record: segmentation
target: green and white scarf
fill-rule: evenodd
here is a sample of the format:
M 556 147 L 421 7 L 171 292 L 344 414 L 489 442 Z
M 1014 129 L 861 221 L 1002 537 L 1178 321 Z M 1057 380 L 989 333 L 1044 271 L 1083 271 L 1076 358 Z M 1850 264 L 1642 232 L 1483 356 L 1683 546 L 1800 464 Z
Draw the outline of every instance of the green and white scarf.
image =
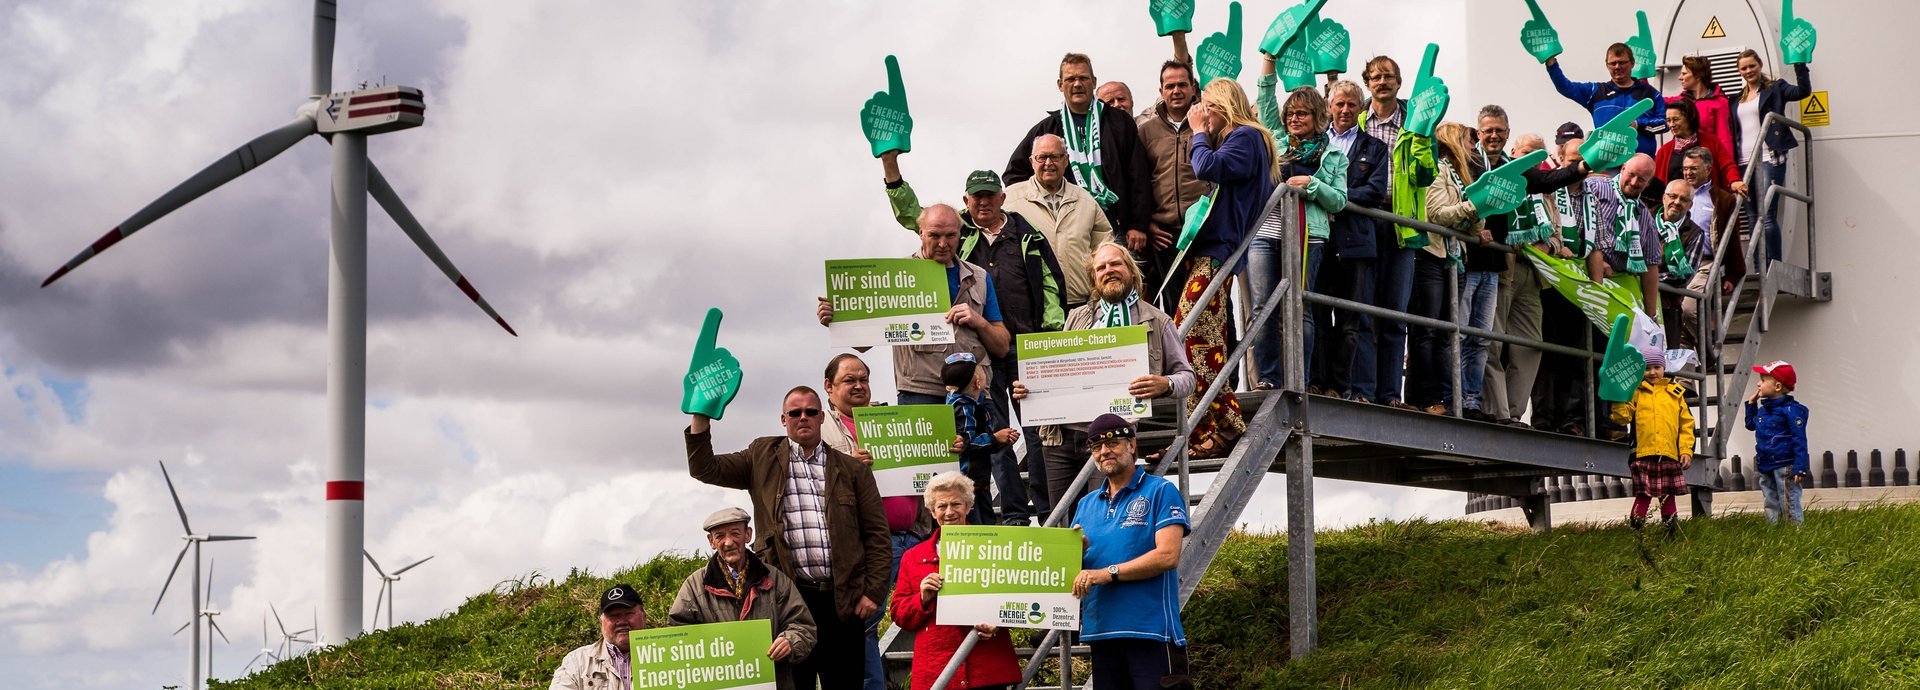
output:
M 1555 231 L 1546 213 L 1540 195 L 1529 194 L 1511 216 L 1507 238 L 1509 245 L 1528 244 L 1547 241 Z
M 1613 229 L 1615 236 L 1614 251 L 1625 253 L 1627 257 L 1626 268 L 1629 273 L 1644 273 L 1647 269 L 1641 238 L 1643 230 L 1639 218 L 1640 203 L 1638 198 L 1623 193 L 1616 176 L 1609 180 L 1613 191 L 1618 199 L 1619 207 L 1613 217 Z
M 1085 127 L 1076 127 L 1070 110 L 1063 101 L 1060 113 L 1069 162 L 1069 169 L 1073 174 L 1074 181 L 1091 194 L 1102 209 L 1106 209 L 1117 201 L 1117 195 L 1106 184 L 1102 170 L 1100 118 L 1105 106 L 1096 99 L 1087 113 Z
M 1114 303 L 1103 300 L 1099 300 L 1095 318 L 1095 328 L 1119 328 L 1133 325 L 1131 312 L 1133 306 L 1139 299 L 1138 292 L 1134 291 L 1129 293 L 1126 298 L 1119 303 Z
M 1657 221 L 1658 233 L 1663 244 L 1664 268 L 1666 273 L 1684 279 L 1689 278 L 1696 272 L 1688 258 L 1679 230 L 1680 221 L 1668 222 L 1662 215 Z
M 1559 217 L 1559 229 L 1564 244 L 1578 256 L 1584 257 L 1591 249 L 1593 239 L 1582 219 L 1582 215 L 1576 211 L 1573 199 L 1574 185 L 1555 190 L 1552 197 Z M 1584 186 L 1582 184 L 1582 195 L 1585 202 Z

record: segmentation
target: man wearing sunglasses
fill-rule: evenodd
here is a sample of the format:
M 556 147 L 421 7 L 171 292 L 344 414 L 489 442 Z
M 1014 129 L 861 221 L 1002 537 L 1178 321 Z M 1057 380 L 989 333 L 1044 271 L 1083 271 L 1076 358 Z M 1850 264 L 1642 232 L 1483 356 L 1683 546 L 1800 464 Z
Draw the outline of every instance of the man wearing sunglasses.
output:
M 860 688 L 866 652 L 863 619 L 878 610 L 877 602 L 885 601 L 891 584 L 887 581 L 891 550 L 881 499 L 871 473 L 856 459 L 823 443 L 821 431 L 825 416 L 820 395 L 811 387 L 799 386 L 784 395 L 779 418 L 786 435 L 757 438 L 741 451 L 716 456 L 712 448 L 711 419 L 695 413 L 685 437 L 690 475 L 701 482 L 749 492 L 759 530 L 752 550 L 794 581 L 818 629 L 813 653 L 793 667 L 794 687 L 812 688 L 817 678 L 825 688 Z

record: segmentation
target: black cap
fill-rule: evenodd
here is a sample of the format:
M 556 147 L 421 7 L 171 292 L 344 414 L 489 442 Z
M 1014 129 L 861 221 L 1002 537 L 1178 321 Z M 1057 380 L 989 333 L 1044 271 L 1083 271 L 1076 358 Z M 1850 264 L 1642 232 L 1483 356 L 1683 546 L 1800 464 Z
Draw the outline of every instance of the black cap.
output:
M 1099 416 L 1090 423 L 1087 430 L 1087 438 L 1089 442 L 1093 442 L 1117 439 L 1131 439 L 1136 437 L 1135 428 L 1132 423 L 1114 414 L 1108 413 Z
M 603 593 L 600 599 L 599 611 L 603 614 L 616 607 L 636 607 L 641 605 L 641 598 L 635 589 L 626 584 L 617 584 Z
M 1568 141 L 1575 138 L 1584 138 L 1585 133 L 1581 126 L 1573 122 L 1565 122 L 1556 130 L 1555 137 L 1555 145 L 1563 145 Z

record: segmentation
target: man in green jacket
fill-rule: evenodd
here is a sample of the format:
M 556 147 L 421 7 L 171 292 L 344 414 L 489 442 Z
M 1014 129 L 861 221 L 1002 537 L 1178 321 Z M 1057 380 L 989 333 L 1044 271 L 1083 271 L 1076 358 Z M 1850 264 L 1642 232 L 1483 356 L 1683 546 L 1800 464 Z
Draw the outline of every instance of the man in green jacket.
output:
M 1063 271 L 1047 238 L 1019 214 L 1002 209 L 1005 196 L 998 173 L 986 169 L 971 173 L 965 181 L 959 258 L 984 269 L 992 279 L 1004 324 L 1011 336 L 1061 330 L 1065 320 Z M 1039 437 L 1029 430 L 1028 457 L 1022 462 L 1009 448 L 995 455 L 994 481 L 1000 485 L 1000 515 L 1004 524 L 1025 525 L 1034 513 L 1028 494 L 1045 496 L 1039 489 L 1044 476 L 1039 467 Z M 897 150 L 881 154 L 888 198 L 897 222 L 916 233 L 922 208 L 916 194 L 899 173 Z M 994 401 L 1009 401 L 1008 387 L 1016 377 L 1017 365 L 1013 357 L 995 357 L 993 363 Z M 1031 473 L 1027 485 L 1020 482 L 1019 469 L 1024 463 Z
M 793 690 L 792 665 L 806 658 L 814 647 L 815 623 L 793 581 L 779 570 L 768 567 L 747 548 L 753 537 L 749 514 L 738 507 L 722 509 L 708 516 L 703 525 L 714 553 L 706 566 L 693 572 L 684 580 L 668 612 L 672 625 L 690 625 L 749 620 L 769 620 L 773 631 L 773 642 L 765 655 L 774 662 L 778 689 Z

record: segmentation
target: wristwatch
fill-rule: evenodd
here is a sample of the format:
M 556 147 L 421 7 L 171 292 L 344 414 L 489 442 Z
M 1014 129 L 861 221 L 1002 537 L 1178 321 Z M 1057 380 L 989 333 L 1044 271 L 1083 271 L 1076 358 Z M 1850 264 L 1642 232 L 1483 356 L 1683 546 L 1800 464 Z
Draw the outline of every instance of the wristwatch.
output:
M 1110 575 L 1111 579 L 1110 582 L 1118 582 L 1119 566 L 1115 564 L 1107 567 L 1106 572 Z

